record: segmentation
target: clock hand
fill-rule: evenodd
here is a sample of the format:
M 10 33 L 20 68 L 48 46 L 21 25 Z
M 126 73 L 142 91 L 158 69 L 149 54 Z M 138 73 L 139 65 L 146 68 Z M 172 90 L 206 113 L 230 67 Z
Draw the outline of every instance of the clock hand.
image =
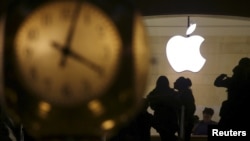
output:
M 63 49 L 62 45 L 58 44 L 58 43 L 53 41 L 52 43 L 52 47 L 53 47 L 63 52 L 67 51 L 67 55 L 70 56 L 75 59 L 79 61 L 87 66 L 98 73 L 100 75 L 104 74 L 103 73 L 103 71 L 99 65 L 97 65 L 91 61 L 75 52 L 64 47 Z
M 66 39 L 65 45 L 64 45 L 62 50 L 61 48 L 62 53 L 62 57 L 60 65 L 63 66 L 65 66 L 66 60 L 66 58 L 69 54 L 71 45 L 70 45 L 74 34 L 77 21 L 79 13 L 80 13 L 81 5 L 82 4 L 77 3 L 77 5 L 72 17 L 72 19 L 68 32 Z
M 90 68 L 95 71 L 100 75 L 104 74 L 103 73 L 103 69 L 98 65 L 94 63 L 86 58 L 71 50 L 70 49 L 69 54 L 70 56 L 77 60 L 86 65 Z

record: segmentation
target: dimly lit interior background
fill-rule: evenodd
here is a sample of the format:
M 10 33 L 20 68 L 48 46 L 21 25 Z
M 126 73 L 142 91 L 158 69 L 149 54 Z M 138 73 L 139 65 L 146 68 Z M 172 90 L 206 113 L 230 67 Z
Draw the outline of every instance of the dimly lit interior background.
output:
M 177 35 L 185 36 L 187 25 L 187 15 L 162 15 L 158 16 L 144 16 L 144 22 L 147 30 L 150 52 L 151 50 L 151 61 L 150 72 L 148 76 L 148 80 L 147 87 L 145 91 L 145 97 L 155 86 L 155 82 L 160 75 L 166 75 L 169 79 L 171 87 L 176 79 L 181 76 L 187 77 L 191 79 L 193 84 L 192 87 L 193 92 L 197 109 L 195 114 L 202 120 L 202 110 L 206 107 L 212 107 L 215 111 L 213 120 L 219 121 L 219 112 L 222 101 L 226 100 L 227 98 L 226 88 L 219 88 L 214 86 L 213 83 L 215 79 L 219 74 L 224 73 L 231 77 L 232 73 L 232 70 L 237 64 L 241 57 L 250 57 L 250 20 L 246 18 L 222 16 L 195 15 L 190 17 L 190 21 L 197 23 L 196 29 L 192 35 L 201 35 L 206 39 L 201 45 L 201 54 L 206 60 L 204 67 L 197 73 L 188 72 L 188 71 L 180 73 L 175 72 L 170 65 L 166 57 L 166 45 L 168 41 L 172 36 Z M 156 132 L 152 131 L 152 135 Z

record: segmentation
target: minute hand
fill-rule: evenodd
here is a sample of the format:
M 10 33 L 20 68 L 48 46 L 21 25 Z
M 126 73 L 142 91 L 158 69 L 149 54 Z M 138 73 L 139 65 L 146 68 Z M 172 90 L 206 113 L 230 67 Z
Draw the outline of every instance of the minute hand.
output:
M 79 14 L 81 9 L 81 4 L 79 4 L 77 3 L 75 10 L 73 14 L 71 22 L 67 35 L 65 43 L 62 49 L 62 58 L 60 64 L 61 66 L 65 66 L 67 57 L 69 54 L 72 40 L 75 30 L 78 17 Z

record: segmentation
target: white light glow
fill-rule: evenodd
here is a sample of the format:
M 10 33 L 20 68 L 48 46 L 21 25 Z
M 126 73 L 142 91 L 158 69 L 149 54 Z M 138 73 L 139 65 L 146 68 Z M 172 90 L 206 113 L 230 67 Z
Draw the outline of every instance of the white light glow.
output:
M 173 36 L 168 42 L 166 46 L 166 55 L 169 62 L 172 68 L 177 72 L 189 71 L 193 72 L 197 72 L 201 70 L 201 69 L 204 65 L 206 61 L 206 59 L 202 57 L 201 53 L 200 52 L 200 47 L 202 43 L 204 40 L 204 38 L 198 35 L 188 36 L 190 37 L 185 37 L 178 35 L 177 36 Z M 187 30 L 187 35 L 191 34 L 195 29 L 196 28 L 196 24 L 191 24 Z

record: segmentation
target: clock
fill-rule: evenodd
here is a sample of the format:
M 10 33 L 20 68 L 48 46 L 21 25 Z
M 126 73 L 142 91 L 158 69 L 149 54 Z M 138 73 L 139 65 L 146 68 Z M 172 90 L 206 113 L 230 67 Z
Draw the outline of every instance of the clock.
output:
M 146 35 L 142 20 L 140 14 L 132 5 L 127 2 L 116 2 L 107 4 L 90 1 L 50 1 L 37 4 L 25 3 L 15 8 L 7 14 L 5 32 L 4 61 L 4 98 L 7 111 L 15 121 L 23 124 L 28 133 L 35 138 L 48 138 L 69 136 L 98 137 L 102 136 L 107 133 L 112 134 L 117 130 L 136 114 L 140 107 L 140 102 L 143 96 L 143 92 L 145 87 L 149 58 Z
M 121 60 L 122 42 L 117 29 L 114 24 L 107 15 L 102 12 L 99 8 L 89 3 L 79 4 L 75 2 L 66 1 L 68 2 L 56 2 L 40 7 L 25 20 L 17 32 L 14 42 L 17 67 L 19 75 L 25 86 L 31 93 L 35 94 L 42 99 L 49 102 L 62 105 L 73 105 L 85 102 L 85 101 L 98 96 L 106 92 L 113 83 L 118 70 L 119 64 Z

